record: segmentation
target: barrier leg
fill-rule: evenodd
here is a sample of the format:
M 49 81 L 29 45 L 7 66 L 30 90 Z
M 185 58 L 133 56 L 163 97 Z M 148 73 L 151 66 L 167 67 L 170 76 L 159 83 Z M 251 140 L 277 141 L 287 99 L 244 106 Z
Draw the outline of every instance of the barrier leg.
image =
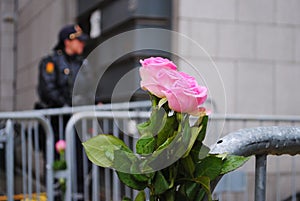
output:
M 255 201 L 265 201 L 266 193 L 266 166 L 267 156 L 265 155 L 256 155 L 256 159 L 255 178 Z

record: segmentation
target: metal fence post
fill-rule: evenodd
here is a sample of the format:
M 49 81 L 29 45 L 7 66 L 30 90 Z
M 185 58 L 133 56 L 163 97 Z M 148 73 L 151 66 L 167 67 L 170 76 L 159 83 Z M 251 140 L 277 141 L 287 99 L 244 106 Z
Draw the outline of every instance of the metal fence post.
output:
M 6 169 L 7 173 L 6 178 L 7 176 L 7 196 L 8 200 L 13 200 L 14 190 L 14 178 L 13 174 L 14 170 L 14 166 L 13 164 L 14 158 L 12 152 L 13 154 L 13 143 L 14 137 L 13 128 L 13 124 L 9 119 L 6 124 L 5 132 L 7 137 L 6 148 L 7 146 L 6 153 Z
M 255 174 L 255 201 L 265 201 L 266 193 L 266 167 L 267 155 L 256 155 Z

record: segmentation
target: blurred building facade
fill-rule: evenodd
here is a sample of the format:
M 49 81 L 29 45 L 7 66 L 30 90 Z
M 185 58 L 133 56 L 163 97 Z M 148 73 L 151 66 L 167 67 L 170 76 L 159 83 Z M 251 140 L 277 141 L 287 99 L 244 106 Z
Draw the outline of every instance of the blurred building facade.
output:
M 36 87 L 37 83 L 38 67 L 38 63 L 41 57 L 49 53 L 56 42 L 58 30 L 65 24 L 74 22 L 76 14 L 76 1 L 58 0 L 53 1 L 51 0 L 42 1 L 30 0 L 4 0 L 0 2 L 1 13 L 0 32 L 1 44 L 0 48 L 1 62 L 1 83 L 0 110 L 5 111 L 29 109 L 33 109 L 33 104 L 37 99 Z
M 172 45 L 184 59 L 196 66 L 205 74 L 205 82 L 213 93 L 210 98 L 219 106 L 220 112 L 256 114 L 284 114 L 295 115 L 300 114 L 300 109 L 297 105 L 300 100 L 298 89 L 300 70 L 300 18 L 299 14 L 300 2 L 296 0 L 272 0 L 260 1 L 224 0 L 226 1 L 206 0 L 175 0 L 168 2 L 169 10 L 164 8 L 160 10 L 167 12 L 171 17 L 164 28 L 169 28 L 182 34 L 204 48 L 216 64 L 223 87 L 214 82 L 216 74 L 206 73 L 209 60 L 199 54 L 198 50 L 186 44 Z M 145 16 L 141 19 L 137 10 L 139 4 L 145 4 L 146 0 L 120 0 L 116 1 L 96 0 L 92 1 L 68 0 L 1 0 L 0 5 L 1 12 L 0 31 L 0 111 L 32 109 L 33 103 L 37 100 L 36 87 L 37 83 L 38 63 L 41 57 L 49 53 L 56 42 L 58 30 L 65 24 L 78 22 L 83 24 L 85 30 L 90 30 L 90 25 L 84 24 L 89 21 L 93 12 L 99 10 L 102 35 L 100 37 L 102 41 L 116 33 L 114 29 L 110 29 L 110 24 L 119 27 L 118 31 L 122 31 L 121 21 L 109 21 L 108 17 L 115 19 L 126 18 L 126 14 L 133 13 L 133 17 L 138 19 L 129 28 L 134 29 L 144 27 L 144 21 L 151 22 Z M 113 4 L 118 4 L 120 10 L 117 14 Z M 142 10 L 151 13 L 155 7 Z M 179 60 L 178 66 L 184 66 L 185 62 Z M 108 7 L 112 8 L 111 13 L 103 10 Z M 226 97 L 226 103 L 222 105 L 224 101 L 224 93 Z M 150 23 L 157 23 L 157 19 Z

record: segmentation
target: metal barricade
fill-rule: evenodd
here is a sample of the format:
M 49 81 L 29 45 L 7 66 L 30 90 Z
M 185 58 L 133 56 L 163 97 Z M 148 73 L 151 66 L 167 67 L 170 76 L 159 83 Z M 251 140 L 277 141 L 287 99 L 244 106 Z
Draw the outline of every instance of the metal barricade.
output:
M 0 113 L 0 121 L 5 122 L 11 125 L 6 133 L 8 137 L 7 144 L 6 168 L 5 173 L 7 179 L 4 180 L 7 185 L 7 194 L 1 197 L 1 200 L 10 200 L 8 201 L 26 199 L 31 200 L 35 198 L 42 201 L 42 197 L 50 201 L 54 201 L 53 192 L 53 171 L 52 167 L 53 163 L 53 153 L 54 151 L 53 146 L 54 142 L 52 129 L 48 121 L 42 116 L 34 112 L 6 112 L 4 113 Z M 40 137 L 44 137 L 44 139 L 46 150 L 46 156 L 44 160 L 40 157 L 39 140 Z M 39 125 L 44 131 L 45 136 L 39 136 L 41 134 L 39 131 Z M 45 161 L 45 165 L 41 165 L 41 161 Z M 45 171 L 43 175 L 43 170 Z
M 77 174 L 78 168 L 76 162 L 78 145 L 75 145 L 78 129 L 88 136 L 81 136 L 82 140 L 86 140 L 90 137 L 102 133 L 113 134 L 121 138 L 134 150 L 135 138 L 135 125 L 149 117 L 150 101 L 142 102 L 109 104 L 98 106 L 84 106 L 72 108 L 60 108 L 34 111 L 14 112 L 8 112 L 0 113 L 0 120 L 6 121 L 10 118 L 15 129 L 18 127 L 17 131 L 23 140 L 29 139 L 29 134 L 31 140 L 21 144 L 24 156 L 20 155 L 27 168 L 21 169 L 21 174 L 34 178 L 35 174 L 27 170 L 34 168 L 41 169 L 42 165 L 33 164 L 35 158 L 38 158 L 35 152 L 33 157 L 28 153 L 36 149 L 35 135 L 42 135 L 38 131 L 38 125 L 42 125 L 45 131 L 47 144 L 47 180 L 46 189 L 48 200 L 52 201 L 54 196 L 53 187 L 53 181 L 57 178 L 63 177 L 67 179 L 66 200 L 75 200 L 79 199 L 88 200 L 120 200 L 120 196 L 125 195 L 129 197 L 134 197 L 135 192 L 121 184 L 113 171 L 97 167 L 89 163 L 82 149 L 82 166 L 84 178 L 83 182 L 83 195 L 78 194 Z M 218 132 L 210 132 L 207 136 L 208 142 L 215 142 L 221 137 L 231 132 L 241 128 L 277 125 L 295 126 L 300 125 L 300 116 L 276 116 L 254 115 L 212 115 L 210 118 L 210 123 L 209 131 L 218 128 Z M 54 134 L 51 125 L 51 118 L 57 117 L 59 121 L 59 127 L 57 135 L 66 140 L 68 145 L 66 150 L 67 164 L 67 168 L 65 171 L 53 172 L 52 168 L 54 151 Z M 239 179 L 242 186 L 230 185 L 226 183 L 227 192 L 243 191 L 244 195 L 242 200 L 248 200 L 248 193 L 252 191 L 247 180 L 252 177 L 252 172 L 241 170 L 240 174 L 234 175 L 233 179 Z M 281 173 L 280 162 L 276 159 L 273 165 L 275 169 L 276 180 L 280 181 L 280 177 L 288 175 L 293 179 L 291 183 L 295 183 L 298 176 L 296 162 L 293 158 L 291 168 L 286 173 Z M 22 197 L 31 195 L 32 199 L 37 191 L 42 193 L 41 187 L 30 187 L 29 183 L 34 183 L 33 179 L 30 180 L 23 180 L 21 183 L 25 192 Z M 280 192 L 280 185 L 276 184 L 276 201 L 281 201 L 284 196 Z M 63 115 L 73 115 L 69 120 L 65 129 L 66 122 Z M 132 133 L 132 137 L 123 134 L 127 132 Z M 295 185 L 292 194 L 299 188 Z M 232 197 L 228 196 L 227 200 L 233 201 Z M 14 144 L 18 144 L 17 140 Z
M 292 201 L 292 195 L 299 194 L 300 188 L 300 179 L 299 164 L 299 160 L 300 156 L 295 156 L 285 155 L 277 156 L 269 155 L 268 160 L 268 180 L 266 184 L 268 189 L 267 194 L 267 199 L 271 201 Z M 229 114 L 225 116 L 217 114 L 211 117 L 211 121 L 215 122 L 214 126 L 217 125 L 224 125 L 222 131 L 209 137 L 214 139 L 209 142 L 217 142 L 220 138 L 225 136 L 240 129 L 249 128 L 276 126 L 287 126 L 291 127 L 300 126 L 300 117 L 291 115 L 263 115 Z M 216 192 L 220 199 L 220 201 L 227 201 L 244 200 L 242 201 L 254 200 L 255 182 L 255 172 L 254 174 L 255 161 L 253 157 L 243 167 L 229 174 L 224 176 L 217 187 Z
M 67 184 L 66 200 L 77 200 L 77 198 L 85 200 L 91 200 L 95 201 L 104 200 L 108 201 L 113 200 L 121 200 L 121 196 L 125 195 L 128 197 L 135 197 L 136 192 L 121 184 L 115 172 L 108 169 L 99 168 L 98 166 L 90 164 L 87 159 L 85 153 L 83 153 L 83 175 L 79 175 L 76 170 L 76 158 L 75 151 L 74 140 L 77 136 L 78 132 L 84 132 L 88 129 L 87 124 L 92 125 L 91 130 L 92 132 L 82 137 L 83 142 L 84 141 L 91 137 L 101 133 L 111 134 L 122 139 L 134 150 L 133 144 L 135 144 L 135 139 L 125 134 L 131 133 L 132 136 L 137 136 L 136 131 L 131 127 L 133 126 L 149 117 L 150 112 L 136 111 L 98 111 L 96 112 L 82 112 L 74 114 L 69 121 L 66 127 L 66 140 L 68 145 L 72 145 L 66 148 L 66 155 L 68 167 L 66 172 Z M 85 187 L 82 196 L 78 195 L 77 189 L 78 183 L 76 178 L 80 176 L 84 178 L 83 184 Z
M 133 150 L 135 141 L 129 137 L 127 137 L 119 131 L 126 128 L 120 128 L 120 121 L 126 122 L 121 126 L 130 127 L 135 125 L 140 121 L 149 117 L 150 113 L 145 111 L 96 111 L 94 112 L 80 112 L 73 115 L 66 128 L 67 138 L 68 144 L 74 144 L 73 136 L 77 136 L 77 129 L 85 130 L 87 134 L 89 129 L 93 132 L 83 138 L 85 140 L 94 135 L 101 133 L 113 134 L 118 137 L 122 137 Z M 84 156 L 83 165 L 88 176 L 83 176 L 91 180 L 89 182 L 85 181 L 85 190 L 82 196 L 83 196 L 84 200 L 119 200 L 121 195 L 133 196 L 133 192 L 121 185 L 116 176 L 112 171 L 100 168 L 93 165 L 91 169 L 87 169 L 89 163 Z M 214 142 L 220 137 L 226 135 L 226 133 L 242 128 L 248 127 L 268 125 L 287 125 L 291 126 L 299 124 L 300 120 L 299 116 L 273 116 L 251 115 L 213 115 L 210 119 L 211 124 L 213 121 L 215 126 L 219 124 L 217 123 L 224 120 L 225 124 L 222 133 L 218 133 L 215 136 L 211 135 L 206 137 L 213 138 Z M 67 148 L 67 160 L 69 165 L 66 174 L 68 179 L 67 200 L 76 200 L 78 198 L 78 193 L 76 188 L 77 184 L 76 180 L 77 174 L 75 170 L 76 166 L 74 161 L 76 157 L 74 150 L 75 146 Z M 243 190 L 244 195 L 242 200 L 248 200 L 252 191 L 250 193 L 247 181 L 251 176 L 249 172 L 240 171 L 242 172 L 229 176 L 229 178 L 238 179 L 243 186 L 238 186 L 238 191 Z M 233 188 L 226 189 L 230 192 L 228 193 L 235 192 L 234 186 Z M 233 201 L 232 196 L 228 196 L 227 200 Z M 292 168 L 293 172 L 289 174 L 295 174 L 296 169 Z M 96 127 L 100 123 L 102 130 Z M 276 176 L 280 179 L 281 175 L 276 173 Z M 277 200 L 281 200 L 281 197 L 277 195 Z M 75 124 L 81 124 L 75 128 Z M 296 187 L 293 192 L 294 194 L 296 191 Z M 228 183 L 227 185 L 232 185 Z
M 274 126 L 272 127 L 261 127 L 244 129 L 231 133 L 220 139 L 212 148 L 211 153 L 220 153 L 218 154 L 226 153 L 236 155 L 248 156 L 255 155 L 256 160 L 255 169 L 255 201 L 266 201 L 266 196 L 267 158 L 268 155 L 281 155 L 286 154 L 293 155 L 300 154 L 300 127 L 282 127 L 284 126 L 278 127 Z M 296 201 L 296 193 L 292 193 L 292 201 Z
M 11 121 L 9 119 L 5 124 L 5 128 L 1 129 L 0 132 L 0 141 L 1 147 L 5 147 L 5 161 L 6 181 L 6 185 L 7 199 L 12 201 L 14 192 L 13 185 L 14 187 L 13 176 L 14 167 L 13 160 L 13 155 L 10 154 L 13 153 L 13 126 Z
M 9 153 L 9 160 L 6 160 L 5 165 L 12 167 L 16 166 L 15 170 L 12 168 L 5 168 L 4 173 L 8 179 L 3 180 L 6 184 L 7 192 L 1 191 L 4 182 L 0 182 L 0 200 L 16 200 L 14 199 L 42 200 L 46 199 L 50 201 L 54 200 L 54 183 L 59 178 L 65 177 L 65 171 L 53 171 L 54 151 L 54 136 L 59 134 L 59 139 L 65 139 L 65 126 L 70 116 L 74 113 L 82 111 L 88 111 L 135 110 L 149 110 L 150 105 L 150 101 L 138 101 L 140 102 L 121 103 L 97 105 L 59 108 L 38 110 L 31 110 L 19 112 L 0 112 L 0 121 L 5 122 L 10 119 L 15 131 L 13 134 L 5 135 L 5 139 L 3 136 L 3 143 L 7 144 L 6 153 Z M 44 138 L 45 142 L 46 151 L 45 153 L 41 153 L 40 140 L 39 139 Z M 9 151 L 11 143 L 7 136 L 10 140 L 16 138 L 13 151 Z M 53 133 L 53 118 L 57 122 L 55 133 Z M 12 179 L 11 173 L 12 171 L 17 172 Z M 16 156 L 14 161 L 12 153 L 15 152 Z M 40 154 L 46 154 L 46 157 L 42 158 Z M 43 174 L 47 174 L 45 179 Z M 16 149 L 19 152 L 16 154 Z M 16 179 L 19 174 L 20 176 Z

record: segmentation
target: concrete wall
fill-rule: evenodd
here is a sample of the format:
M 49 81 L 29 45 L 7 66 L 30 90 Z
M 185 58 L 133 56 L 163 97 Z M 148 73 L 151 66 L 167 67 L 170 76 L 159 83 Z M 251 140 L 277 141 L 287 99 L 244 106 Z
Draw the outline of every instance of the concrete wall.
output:
M 211 92 L 210 97 L 216 104 L 219 112 L 235 113 L 250 114 L 267 114 L 300 115 L 300 109 L 298 105 L 300 101 L 299 87 L 300 81 L 300 0 L 221 0 L 177 0 L 175 6 L 174 26 L 176 31 L 181 32 L 200 46 L 183 42 L 179 42 L 176 47 L 183 58 L 179 60 L 179 65 L 182 70 L 189 65 L 194 65 Z M 291 182 L 290 177 L 292 164 L 291 159 L 285 156 L 278 157 L 269 157 L 268 162 L 267 200 L 275 200 L 277 193 L 282 199 L 291 194 Z M 243 171 L 249 172 L 248 183 L 248 190 L 249 200 L 253 200 L 254 190 L 253 172 L 254 168 L 254 159 L 242 167 Z M 211 70 L 214 66 L 206 55 L 200 51 L 199 46 L 203 47 L 213 59 L 219 72 L 226 92 L 223 93 L 223 87 L 216 72 Z M 281 174 L 280 181 L 276 180 L 275 174 Z M 300 174 L 296 170 L 295 176 L 299 179 Z M 233 194 L 230 200 L 242 200 L 239 198 L 235 199 Z M 298 183 L 294 188 L 299 191 L 300 187 Z M 227 100 L 224 105 L 224 94 Z
M 17 24 L 17 67 L 14 76 L 16 76 L 15 96 L 16 100 L 14 110 L 32 109 L 34 103 L 37 99 L 36 87 L 37 83 L 38 67 L 38 63 L 41 57 L 51 52 L 52 49 L 56 42 L 59 29 L 64 25 L 68 23 L 74 23 L 76 11 L 76 0 L 42 0 L 44 1 L 36 0 L 23 0 L 18 2 L 18 18 L 16 22 Z M 1 69 L 3 70 L 7 68 L 7 66 L 1 65 Z M 15 1 L 7 1 L 11 3 Z M 3 96 L 1 96 L 1 100 L 3 100 Z M 0 109 L 3 110 L 3 106 Z
M 269 114 L 277 114 L 300 115 L 300 107 L 298 107 L 300 100 L 299 87 L 300 65 L 300 1 L 294 0 L 253 0 L 249 1 L 239 0 L 187 0 L 189 1 L 178 0 L 176 5 L 175 20 L 175 29 L 193 40 L 203 47 L 212 57 L 216 64 L 224 83 L 225 91 L 227 102 L 227 113 Z M 184 44 L 179 44 L 178 48 L 182 55 L 189 61 L 195 64 L 204 75 L 210 89 L 216 92 L 211 98 L 220 105 L 219 110 L 223 111 L 222 98 L 220 94 L 221 87 L 215 84 L 216 75 L 212 73 L 208 73 L 209 60 L 201 55 L 198 50 Z
M 14 47 L 14 28 L 15 30 L 14 21 L 14 2 L 7 0 L 2 0 L 0 3 L 0 17 L 1 15 L 0 22 L 0 110 L 5 111 L 9 111 L 13 110 L 14 106 Z
M 225 0 L 221 1 L 213 0 L 174 0 L 174 30 L 184 34 L 200 45 L 209 53 L 216 64 L 225 88 L 224 92 L 217 75 L 210 71 L 211 63 L 205 56 L 192 46 L 181 44 L 177 46 L 186 61 L 193 63 L 203 74 L 203 78 L 211 93 L 210 98 L 217 104 L 219 113 L 227 110 L 228 113 L 272 114 L 300 114 L 300 107 L 297 107 L 300 97 L 298 89 L 300 70 L 299 66 L 300 60 L 300 18 L 299 14 L 300 2 L 296 0 L 253 0 L 249 1 L 235 0 Z M 0 110 L 13 110 L 31 109 L 33 104 L 37 99 L 36 89 L 37 79 L 37 65 L 40 58 L 50 52 L 56 41 L 58 31 L 62 25 L 75 21 L 76 11 L 76 0 L 19 0 L 17 26 L 17 66 L 14 71 L 13 43 L 14 24 L 1 22 L 1 59 L 0 74 Z M 13 12 L 13 0 L 2 0 L 1 5 L 1 15 L 8 12 Z M 181 60 L 178 66 L 183 67 L 185 62 Z M 226 96 L 226 103 L 224 103 L 224 93 Z

